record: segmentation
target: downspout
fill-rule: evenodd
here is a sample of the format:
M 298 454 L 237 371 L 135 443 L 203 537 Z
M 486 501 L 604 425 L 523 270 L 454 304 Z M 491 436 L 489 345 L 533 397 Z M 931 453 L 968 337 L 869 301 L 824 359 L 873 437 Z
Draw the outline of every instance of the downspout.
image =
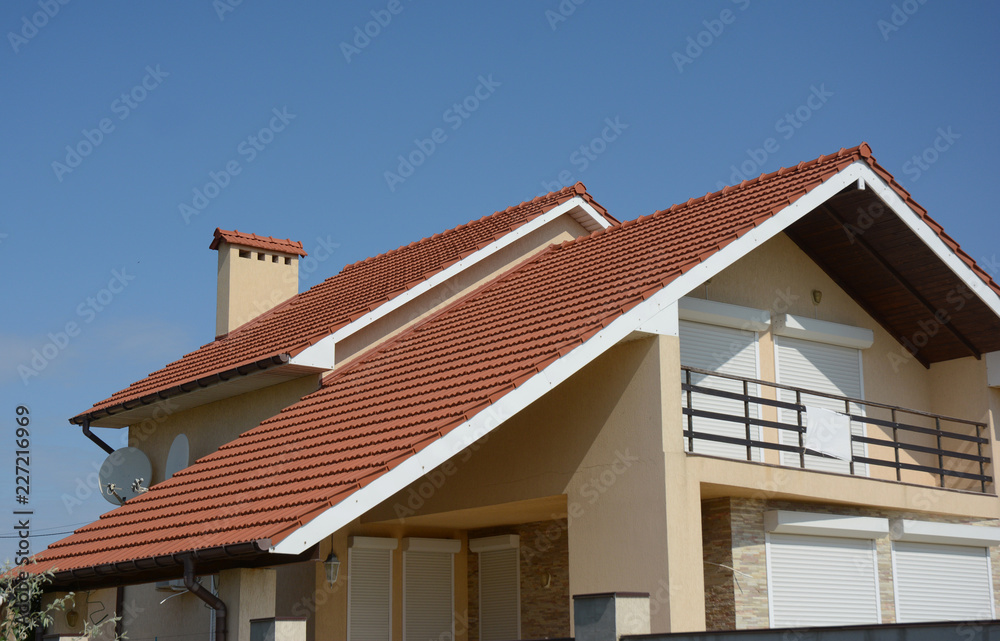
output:
M 109 454 L 113 454 L 115 450 L 90 430 L 90 419 L 84 419 L 82 425 L 83 434 L 104 450 Z
M 194 559 L 192 555 L 184 555 L 182 559 L 184 571 L 183 579 L 186 588 L 213 609 L 215 614 L 215 641 L 226 641 L 226 626 L 227 608 L 223 601 L 195 581 L 194 564 Z
M 116 606 L 115 613 L 117 620 L 115 623 L 115 638 L 118 639 L 124 638 L 124 599 L 125 589 L 123 585 L 118 585 L 116 592 Z

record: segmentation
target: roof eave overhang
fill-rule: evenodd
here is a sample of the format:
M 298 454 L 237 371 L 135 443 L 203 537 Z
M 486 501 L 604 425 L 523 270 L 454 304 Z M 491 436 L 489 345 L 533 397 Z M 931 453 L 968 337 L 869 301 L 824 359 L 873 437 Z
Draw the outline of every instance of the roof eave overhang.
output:
M 360 517 L 488 434 L 621 341 L 650 328 L 676 328 L 676 320 L 657 318 L 659 314 L 676 315 L 677 301 L 695 287 L 724 270 L 859 180 L 873 188 L 888 206 L 1000 317 L 1000 297 L 978 277 L 866 162 L 855 161 L 794 201 L 774 212 L 772 216 L 704 260 L 681 267 L 682 273 L 662 288 L 532 377 L 385 474 L 291 533 L 270 549 L 276 554 L 298 554 Z
M 52 577 L 52 583 L 45 586 L 45 592 L 72 590 L 87 590 L 180 579 L 183 575 L 183 557 L 191 557 L 195 560 L 196 573 L 209 574 L 230 568 L 261 567 L 280 565 L 318 559 L 317 548 L 309 548 L 296 555 L 283 556 L 267 553 L 272 546 L 269 538 L 235 544 L 199 549 L 160 556 L 66 570 L 55 570 Z
M 119 428 L 137 424 L 147 420 L 162 421 L 166 416 L 209 402 L 231 397 L 251 391 L 308 375 L 328 371 L 328 367 L 300 363 L 285 353 L 281 353 L 174 386 L 167 389 L 119 404 L 82 413 L 70 419 L 70 423 L 80 425 L 88 421 L 94 427 Z

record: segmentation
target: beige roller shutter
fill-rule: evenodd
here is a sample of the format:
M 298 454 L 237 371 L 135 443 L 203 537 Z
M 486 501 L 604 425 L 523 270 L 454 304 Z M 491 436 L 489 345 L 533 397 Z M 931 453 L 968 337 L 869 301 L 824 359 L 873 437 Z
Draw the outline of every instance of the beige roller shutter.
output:
M 680 356 L 682 365 L 748 378 L 757 378 L 757 337 L 756 332 L 681 320 L 679 327 Z M 696 393 L 691 397 L 694 409 L 739 417 L 744 416 L 744 405 L 741 401 Z M 745 424 L 695 416 L 693 423 L 695 431 L 743 439 L 747 436 Z M 747 451 L 744 445 L 695 439 L 693 452 L 698 453 L 747 460 Z M 744 385 L 739 381 L 693 374 L 692 383 L 704 387 L 742 394 Z M 750 404 L 750 415 L 753 419 L 759 417 L 758 405 Z M 753 448 L 751 460 L 760 461 L 760 448 Z M 751 438 L 759 439 L 759 427 L 751 426 Z M 750 395 L 757 395 L 757 385 L 749 385 Z M 683 403 L 687 408 L 687 394 L 683 395 Z M 686 416 L 683 427 L 687 428 Z M 689 442 L 685 439 L 686 449 Z
M 406 551 L 403 555 L 404 574 L 403 579 L 403 641 L 447 641 L 454 638 L 453 622 L 454 616 L 453 571 L 453 554 L 448 552 Z
M 767 543 L 768 590 L 771 627 L 788 627 L 880 623 L 879 595 L 874 544 L 872 539 L 862 539 L 770 533 Z
M 348 571 L 348 638 L 352 641 L 384 641 L 390 637 L 391 625 L 391 549 L 367 549 L 351 548 L 349 552 Z
M 956 545 L 895 541 L 893 545 L 893 568 L 896 602 L 897 620 L 902 623 L 950 620 L 981 620 L 994 618 L 994 611 L 988 548 Z

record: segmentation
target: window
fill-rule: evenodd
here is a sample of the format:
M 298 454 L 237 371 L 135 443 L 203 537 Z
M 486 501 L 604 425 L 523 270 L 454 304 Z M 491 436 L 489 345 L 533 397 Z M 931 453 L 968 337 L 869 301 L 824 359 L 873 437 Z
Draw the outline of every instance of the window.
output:
M 788 627 L 851 624 L 880 623 L 876 558 L 874 540 L 770 533 L 767 542 L 768 588 L 771 627 Z
M 515 535 L 503 535 L 469 540 L 469 550 L 478 554 L 479 580 L 479 636 L 482 641 L 507 641 L 520 638 L 519 558 L 519 537 Z
M 426 641 L 430 639 L 445 641 L 454 639 L 454 554 L 460 550 L 460 541 L 447 539 L 405 538 L 403 544 L 403 641 Z
M 886 536 L 889 529 L 887 519 L 777 510 L 765 513 L 768 602 L 771 627 L 785 627 L 877 623 L 881 620 L 875 539 Z
M 897 619 L 901 623 L 955 620 L 982 620 L 995 618 L 991 565 L 988 546 L 1000 543 L 1000 528 L 902 519 L 893 524 L 892 560 Z
M 767 329 L 769 312 L 699 299 L 683 298 L 679 305 L 679 336 L 681 365 L 746 378 L 759 378 L 757 330 Z M 742 420 L 745 412 L 744 401 L 701 393 L 693 393 L 690 405 L 697 410 L 735 417 L 733 421 L 695 416 L 692 422 L 694 431 L 726 438 L 746 439 L 746 427 Z M 747 460 L 747 446 L 736 443 L 695 438 L 692 450 L 697 453 Z M 741 381 L 692 373 L 691 384 L 731 393 L 743 395 L 744 387 Z M 749 404 L 749 416 L 753 419 L 760 418 L 758 404 Z M 751 440 L 760 440 L 760 428 L 754 424 L 750 429 Z M 751 460 L 761 461 L 761 448 L 752 448 Z M 757 385 L 750 384 L 747 389 L 748 395 L 758 395 Z M 683 394 L 683 404 L 687 407 L 687 395 Z M 685 439 L 686 450 L 690 443 Z M 684 428 L 689 427 L 685 419 Z
M 383 641 L 391 637 L 392 583 L 392 552 L 398 545 L 397 539 L 369 537 L 351 537 L 348 559 L 348 638 L 352 641 Z

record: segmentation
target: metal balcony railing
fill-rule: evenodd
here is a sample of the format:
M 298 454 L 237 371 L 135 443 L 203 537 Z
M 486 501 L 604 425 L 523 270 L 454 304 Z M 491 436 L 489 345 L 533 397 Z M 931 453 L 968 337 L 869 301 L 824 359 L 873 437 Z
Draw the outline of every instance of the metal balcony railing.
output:
M 880 478 L 890 477 L 868 473 L 868 466 L 895 469 L 895 480 L 927 484 L 932 477 L 936 486 L 987 492 L 987 484 L 992 482 L 987 424 L 922 411 L 694 368 L 682 367 L 683 414 L 685 418 L 683 433 L 688 451 L 698 453 L 698 443 L 707 441 L 732 445 L 725 455 L 760 461 L 764 450 L 778 451 L 781 463 L 788 466 L 790 459 L 797 461 L 797 467 L 807 469 L 820 458 L 834 458 L 805 448 L 807 402 L 824 405 L 842 404 L 842 412 L 851 420 L 853 453 L 845 471 Z M 762 427 L 777 430 L 777 438 L 768 438 Z M 763 394 L 769 388 L 773 393 Z

